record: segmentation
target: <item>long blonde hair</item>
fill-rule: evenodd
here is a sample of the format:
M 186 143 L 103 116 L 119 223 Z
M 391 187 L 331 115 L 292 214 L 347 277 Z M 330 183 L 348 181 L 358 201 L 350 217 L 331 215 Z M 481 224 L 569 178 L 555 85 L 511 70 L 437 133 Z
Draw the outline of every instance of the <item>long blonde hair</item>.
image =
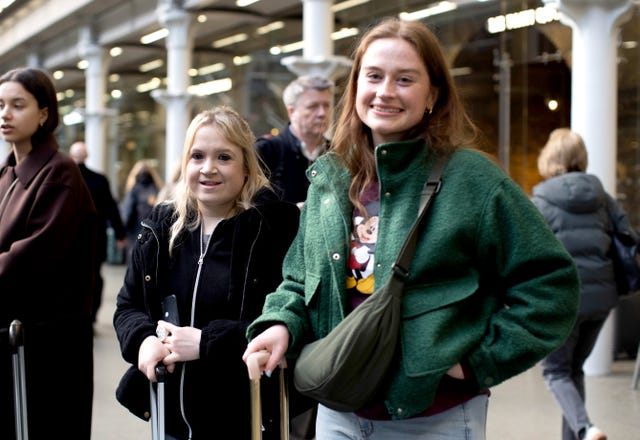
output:
M 176 243 L 176 239 L 183 230 L 194 231 L 200 224 L 202 219 L 198 206 L 196 197 L 186 184 L 186 169 L 190 158 L 191 150 L 196 133 L 202 126 L 213 125 L 228 141 L 241 149 L 243 153 L 243 164 L 246 174 L 246 179 L 241 192 L 237 200 L 233 215 L 251 207 L 255 196 L 261 189 L 269 187 L 269 182 L 262 170 L 254 147 L 255 137 L 248 123 L 233 108 L 226 106 L 218 106 L 200 113 L 192 120 L 187 130 L 184 144 L 181 171 L 182 177 L 176 185 L 174 194 L 175 218 L 171 227 L 171 235 L 169 243 L 169 249 L 170 255 Z

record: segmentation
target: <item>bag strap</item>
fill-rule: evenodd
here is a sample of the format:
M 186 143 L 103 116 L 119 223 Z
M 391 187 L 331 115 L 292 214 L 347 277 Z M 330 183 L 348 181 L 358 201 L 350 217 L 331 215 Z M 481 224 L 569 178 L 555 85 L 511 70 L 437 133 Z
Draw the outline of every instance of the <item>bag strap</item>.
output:
M 441 175 L 448 161 L 448 156 L 438 156 L 433 165 L 429 176 L 425 184 L 421 195 L 420 210 L 418 217 L 409 233 L 393 266 L 393 276 L 403 281 L 409 276 L 409 269 L 416 249 L 418 235 L 417 233 L 425 219 L 435 196 L 439 192 L 441 185 Z

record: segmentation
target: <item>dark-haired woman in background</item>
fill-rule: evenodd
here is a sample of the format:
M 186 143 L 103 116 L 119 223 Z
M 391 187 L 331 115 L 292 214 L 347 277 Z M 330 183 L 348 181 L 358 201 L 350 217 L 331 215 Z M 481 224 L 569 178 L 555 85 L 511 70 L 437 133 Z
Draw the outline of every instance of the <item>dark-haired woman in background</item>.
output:
M 49 76 L 39 69 L 20 68 L 5 73 L 0 79 L 0 133 L 12 150 L 0 167 L 0 328 L 6 329 L 13 319 L 18 319 L 24 324 L 28 428 L 29 437 L 34 440 L 56 438 L 90 439 L 93 389 L 93 341 L 91 315 L 93 260 L 95 256 L 96 218 L 94 204 L 77 165 L 60 150 L 53 133 L 60 122 L 55 88 Z M 15 439 L 11 366 L 7 337 L 3 331 L 1 340 L 0 379 L 0 439 Z M 60 405 L 61 397 L 68 403 Z

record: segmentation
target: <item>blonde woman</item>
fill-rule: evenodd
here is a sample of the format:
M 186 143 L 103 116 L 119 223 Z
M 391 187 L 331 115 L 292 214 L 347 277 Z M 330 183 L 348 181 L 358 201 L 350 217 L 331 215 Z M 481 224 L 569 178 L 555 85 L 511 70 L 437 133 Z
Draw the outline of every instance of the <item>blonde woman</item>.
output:
M 165 364 L 170 374 L 166 380 L 166 431 L 169 439 L 215 438 L 222 432 L 234 432 L 234 439 L 250 438 L 250 415 L 248 375 L 241 356 L 246 345 L 245 332 L 248 325 L 260 313 L 266 294 L 274 289 L 281 280 L 281 266 L 284 255 L 297 230 L 299 211 L 294 204 L 278 201 L 261 169 L 253 146 L 255 139 L 246 121 L 229 107 L 218 107 L 198 114 L 191 123 L 187 131 L 181 168 L 182 178 L 178 183 L 172 200 L 157 205 L 148 219 L 143 220 L 140 237 L 134 245 L 123 286 L 118 296 L 114 322 L 124 359 L 132 364 L 149 380 L 156 380 L 154 368 L 159 362 Z M 161 320 L 161 301 L 170 294 L 176 295 L 180 322 L 177 326 Z M 277 427 L 265 422 L 265 438 L 278 438 Z M 148 399 L 148 388 L 142 388 L 140 397 Z M 265 412 L 279 406 L 265 402 Z M 166 336 L 155 332 L 158 326 Z M 277 399 L 277 393 L 264 393 Z

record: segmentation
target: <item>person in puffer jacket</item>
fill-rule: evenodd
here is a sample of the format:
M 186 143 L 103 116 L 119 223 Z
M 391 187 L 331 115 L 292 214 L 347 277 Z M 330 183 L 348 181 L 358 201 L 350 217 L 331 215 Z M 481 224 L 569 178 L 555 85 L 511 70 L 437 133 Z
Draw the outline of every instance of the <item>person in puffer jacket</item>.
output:
M 595 345 L 598 335 L 610 311 L 617 304 L 618 298 L 612 260 L 610 256 L 612 227 L 614 223 L 619 230 L 631 230 L 624 211 L 604 189 L 597 176 L 586 173 L 588 156 L 583 140 L 579 134 L 567 128 L 558 128 L 551 133 L 538 158 L 538 168 L 541 176 L 546 180 L 534 187 L 532 200 L 542 214 L 554 233 L 574 259 L 581 283 L 579 308 L 576 323 L 563 345 L 543 359 L 542 363 L 544 380 L 560 405 L 563 415 L 562 440 L 606 440 L 606 435 L 591 423 L 585 407 L 585 390 L 583 365 Z

